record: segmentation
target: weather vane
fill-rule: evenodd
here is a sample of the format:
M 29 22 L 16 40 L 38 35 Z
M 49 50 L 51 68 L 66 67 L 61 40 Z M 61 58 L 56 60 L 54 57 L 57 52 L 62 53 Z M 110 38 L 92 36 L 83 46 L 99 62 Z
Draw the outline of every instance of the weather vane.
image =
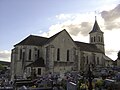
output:
M 95 20 L 97 20 L 97 14 L 99 14 L 99 12 L 97 11 L 95 11 Z

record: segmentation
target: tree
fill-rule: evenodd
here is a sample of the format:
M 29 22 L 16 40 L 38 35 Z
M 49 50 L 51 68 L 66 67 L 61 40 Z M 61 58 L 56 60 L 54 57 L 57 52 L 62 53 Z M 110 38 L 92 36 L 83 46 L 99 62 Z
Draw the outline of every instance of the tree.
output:
M 0 70 L 3 70 L 4 68 L 4 67 L 1 63 L 0 65 Z
M 120 61 L 120 50 L 118 53 L 118 58 Z

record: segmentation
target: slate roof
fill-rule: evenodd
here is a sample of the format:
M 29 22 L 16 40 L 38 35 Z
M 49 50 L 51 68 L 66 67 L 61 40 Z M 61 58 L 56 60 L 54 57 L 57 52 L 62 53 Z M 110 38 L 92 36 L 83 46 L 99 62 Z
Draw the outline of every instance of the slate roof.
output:
M 25 67 L 45 67 L 44 60 L 41 56 L 40 58 L 39 58 L 30 64 Z
M 66 31 L 65 29 L 60 32 L 56 34 L 49 38 L 46 38 L 44 37 L 31 35 L 26 38 L 22 41 L 15 45 L 15 46 L 20 45 L 29 45 L 42 46 L 49 43 L 57 37 L 61 32 Z M 104 53 L 96 47 L 95 44 L 84 43 L 84 42 L 73 41 L 79 48 L 80 46 L 80 50 L 85 51 L 93 52 L 97 52 Z
M 54 35 L 49 38 L 38 36 L 31 35 L 26 38 L 22 41 L 15 45 L 13 46 L 22 45 L 30 45 L 41 46 L 47 44 L 56 38 L 61 32 L 66 31 L 65 29 L 61 31 Z
M 44 37 L 31 35 L 29 36 L 14 46 L 21 45 L 30 45 L 41 46 L 45 44 L 47 42 L 45 41 L 49 41 L 47 40 L 49 39 Z
M 80 47 L 81 52 L 82 51 L 86 51 L 93 52 L 104 53 L 99 49 L 97 48 L 95 44 L 91 44 L 77 41 L 75 41 L 76 45 L 79 47 Z
M 103 33 L 100 29 L 99 25 L 98 24 L 96 19 L 92 30 L 90 33 L 97 32 Z

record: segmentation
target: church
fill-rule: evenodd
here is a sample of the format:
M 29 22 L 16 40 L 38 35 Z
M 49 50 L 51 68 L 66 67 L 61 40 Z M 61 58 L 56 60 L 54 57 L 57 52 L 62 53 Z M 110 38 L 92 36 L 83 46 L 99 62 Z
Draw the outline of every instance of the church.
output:
M 14 44 L 14 49 L 12 49 L 11 60 L 11 75 L 13 79 L 15 77 L 13 76 L 20 77 L 26 75 L 26 77 L 30 77 L 31 76 L 33 72 L 38 76 L 44 75 L 50 73 L 54 73 L 63 74 L 67 72 L 75 71 L 79 71 L 79 72 L 83 71 L 85 72 L 88 68 L 89 64 L 90 65 L 95 68 L 98 67 L 107 67 L 111 65 L 111 61 L 112 61 L 109 57 L 105 55 L 104 38 L 104 32 L 102 31 L 101 30 L 97 22 L 97 20 L 96 19 L 92 29 L 89 33 L 89 43 L 74 41 L 69 34 L 65 29 L 54 35 L 49 38 L 38 36 L 31 35 L 26 38 L 20 42 L 15 45 Z

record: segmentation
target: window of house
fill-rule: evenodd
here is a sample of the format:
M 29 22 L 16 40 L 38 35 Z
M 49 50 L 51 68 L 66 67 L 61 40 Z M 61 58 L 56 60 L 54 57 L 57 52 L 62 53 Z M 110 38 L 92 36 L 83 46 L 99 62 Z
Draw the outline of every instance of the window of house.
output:
M 88 55 L 86 58 L 86 64 L 88 64 Z
M 61 60 L 60 59 L 60 49 L 58 47 L 57 52 L 57 61 Z
M 97 57 L 97 64 L 99 64 L 99 57 Z
M 22 69 L 25 70 L 25 59 L 26 61 L 25 56 L 25 51 L 23 51 L 22 54 Z
M 20 49 L 20 61 L 22 58 L 22 49 Z
M 94 43 L 95 41 L 95 36 L 94 38 Z
M 38 75 L 41 75 L 41 68 L 38 68 Z
M 67 50 L 67 61 L 69 61 L 69 50 Z
M 29 51 L 29 60 L 31 60 L 31 48 Z
M 34 52 L 35 60 L 36 60 L 38 56 L 37 53 L 38 49 L 37 51 L 37 48 L 34 48 L 34 50 L 35 54 Z
M 40 50 L 37 51 L 37 55 L 38 57 L 37 58 L 41 57 L 40 56 Z
M 103 42 L 103 38 L 101 36 L 101 42 Z
M 50 63 L 48 62 L 49 60 L 49 50 L 47 46 L 46 49 L 46 63 Z

